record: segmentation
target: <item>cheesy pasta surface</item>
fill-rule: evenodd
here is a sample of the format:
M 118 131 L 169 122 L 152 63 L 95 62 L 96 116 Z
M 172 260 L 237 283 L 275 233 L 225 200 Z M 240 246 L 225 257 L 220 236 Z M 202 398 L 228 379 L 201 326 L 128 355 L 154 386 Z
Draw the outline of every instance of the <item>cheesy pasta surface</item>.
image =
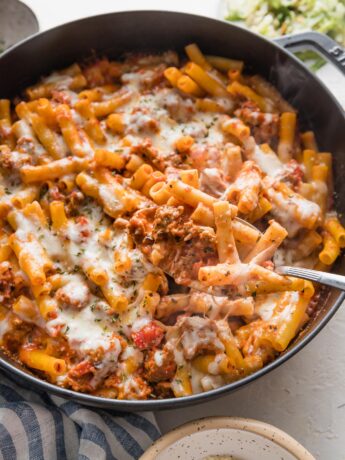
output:
M 332 158 L 329 152 L 319 152 L 313 132 L 300 132 L 296 111 L 262 77 L 246 75 L 242 62 L 216 56 L 204 56 L 196 44 L 186 46 L 186 56 L 180 58 L 172 50 L 159 55 L 129 55 L 123 60 L 95 59 L 57 71 L 26 90 L 21 100 L 0 100 L 0 347 L 42 378 L 63 387 L 108 398 L 137 399 L 179 397 L 213 389 L 239 379 L 261 368 L 284 350 L 310 318 L 317 294 L 312 283 L 279 275 L 274 267 L 285 264 L 328 270 L 345 245 L 345 231 L 332 209 Z

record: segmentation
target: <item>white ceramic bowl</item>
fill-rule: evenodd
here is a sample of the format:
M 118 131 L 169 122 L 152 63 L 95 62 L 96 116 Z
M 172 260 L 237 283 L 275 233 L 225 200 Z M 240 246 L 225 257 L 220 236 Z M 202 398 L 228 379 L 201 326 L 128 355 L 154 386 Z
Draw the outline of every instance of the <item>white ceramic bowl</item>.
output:
M 228 456 L 234 460 L 316 460 L 313 456 L 301 445 L 294 439 L 276 427 L 260 421 L 249 419 L 233 417 L 211 417 L 188 423 L 171 431 L 155 442 L 143 455 L 139 460 L 201 460 L 209 456 Z

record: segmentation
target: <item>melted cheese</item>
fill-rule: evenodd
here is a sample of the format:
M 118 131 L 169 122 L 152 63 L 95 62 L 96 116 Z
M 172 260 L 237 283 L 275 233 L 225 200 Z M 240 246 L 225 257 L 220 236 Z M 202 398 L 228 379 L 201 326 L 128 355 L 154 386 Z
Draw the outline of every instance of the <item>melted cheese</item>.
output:
M 257 296 L 255 304 L 255 312 L 259 317 L 265 321 L 270 321 L 274 313 L 274 311 L 281 297 L 281 293 L 272 293 L 270 294 Z
M 125 380 L 124 382 L 119 384 L 119 387 L 122 391 L 126 399 L 132 400 L 133 399 L 140 399 L 142 393 L 142 389 L 136 377 L 132 376 L 128 376 Z
M 163 365 L 164 360 L 163 351 L 161 350 L 156 350 L 154 354 L 154 359 L 155 363 L 158 367 L 162 367 Z
M 224 350 L 224 345 L 219 339 L 216 331 L 213 327 L 212 321 L 198 317 L 186 318 L 183 324 L 183 331 L 181 337 L 181 343 L 184 351 L 184 355 L 187 359 L 191 359 L 196 354 L 197 350 L 210 347 L 215 348 L 220 350 Z
M 210 362 L 209 366 L 208 367 L 208 371 L 210 374 L 217 375 L 220 373 L 220 363 L 221 363 L 223 359 L 227 359 L 225 354 L 223 353 L 219 353 L 215 355 L 215 357 L 214 361 Z
M 108 247 L 100 242 L 100 235 L 108 226 L 95 223 L 92 218 L 84 225 L 80 225 L 70 221 L 66 229 L 67 244 L 69 256 L 73 265 L 79 266 L 86 272 L 93 267 L 102 268 L 109 278 L 106 286 L 116 295 L 125 295 L 129 301 L 133 301 L 138 294 L 138 290 L 148 272 L 154 271 L 153 267 L 146 261 L 140 251 L 136 249 L 129 249 L 127 242 L 127 234 L 122 231 L 115 231 L 114 236 L 111 242 L 111 247 Z M 119 273 L 115 272 L 114 251 L 122 252 L 125 257 L 129 257 L 132 265 L 128 271 Z
M 201 383 L 202 379 L 203 378 L 205 374 L 204 374 L 193 367 L 191 367 L 190 376 L 190 380 L 193 393 L 194 394 L 202 392 L 203 390 Z
M 54 336 L 54 329 L 59 328 L 66 337 L 71 347 L 84 353 L 101 349 L 104 351 L 111 351 L 118 356 L 121 350 L 121 345 L 116 335 L 117 327 L 111 320 L 111 317 L 99 314 L 95 314 L 92 303 L 86 307 L 78 311 L 70 308 L 59 311 L 56 318 L 47 323 L 47 328 Z
M 207 375 L 202 378 L 200 383 L 202 387 L 203 391 L 209 391 L 220 387 L 224 385 L 224 379 L 220 376 L 215 376 Z
M 32 152 L 28 150 L 28 153 L 33 153 L 35 157 L 39 157 L 45 154 L 46 152 L 44 148 L 40 143 L 37 138 L 33 130 L 29 124 L 24 120 L 22 119 L 16 122 L 16 134 L 19 139 L 21 143 L 21 148 L 23 148 L 23 143 L 24 141 L 32 147 Z
M 133 346 L 128 345 L 122 353 L 121 355 L 121 359 L 124 360 L 128 359 L 129 358 L 132 360 L 139 366 L 143 361 L 144 356 L 142 352 Z
M 267 194 L 273 201 L 273 207 L 271 211 L 274 216 L 286 229 L 288 231 L 289 237 L 295 236 L 298 230 L 303 227 L 309 227 L 308 221 L 312 220 L 314 223 L 321 214 L 320 207 L 315 203 L 306 199 L 305 198 L 294 193 L 287 197 L 281 192 L 271 189 L 267 189 Z
M 81 276 L 75 275 L 71 275 L 69 280 L 66 285 L 65 285 L 58 291 L 67 297 L 70 298 L 72 303 L 77 303 L 82 305 L 87 302 L 90 294 L 89 288 Z
M 5 334 L 11 330 L 11 323 L 9 319 L 9 314 L 7 314 L 4 318 L 0 320 L 0 344 L 1 346 L 1 342 Z
M 283 163 L 279 160 L 278 156 L 273 152 L 265 152 L 257 145 L 255 145 L 253 154 L 249 158 L 256 162 L 263 172 L 273 177 L 277 176 L 283 172 L 284 167 Z
M 63 258 L 65 253 L 62 243 L 54 232 L 47 227 L 41 225 L 37 218 L 33 216 L 31 219 L 20 212 L 16 212 L 15 217 L 17 228 L 16 233 L 19 238 L 24 241 L 27 240 L 29 235 L 32 234 L 42 246 L 49 256 L 50 258 L 55 259 Z M 33 248 L 34 252 L 39 253 L 41 250 L 38 245 L 37 249 Z M 26 244 L 36 244 L 37 247 L 37 242 L 34 241 Z

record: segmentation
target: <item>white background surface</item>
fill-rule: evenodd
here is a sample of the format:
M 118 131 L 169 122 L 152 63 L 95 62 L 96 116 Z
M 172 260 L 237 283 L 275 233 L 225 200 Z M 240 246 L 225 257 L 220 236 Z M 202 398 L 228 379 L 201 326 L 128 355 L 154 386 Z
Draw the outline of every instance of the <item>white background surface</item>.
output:
M 251 417 L 268 422 L 286 431 L 307 447 L 317 459 L 328 460 L 345 460 L 345 305 L 318 336 L 304 349 L 282 366 L 249 386 L 234 393 L 211 402 L 184 409 L 173 410 L 157 413 L 157 418 L 163 432 L 190 420 L 211 415 L 226 415 Z M 24 0 L 37 15 L 42 30 L 82 17 L 113 11 L 143 9 L 159 9 L 181 11 L 216 17 L 219 10 L 218 0 L 127 0 L 123 1 L 115 0 L 61 0 L 57 1 L 41 0 Z M 328 67 L 321 70 L 321 76 L 345 107 L 345 79 L 337 72 L 333 71 Z

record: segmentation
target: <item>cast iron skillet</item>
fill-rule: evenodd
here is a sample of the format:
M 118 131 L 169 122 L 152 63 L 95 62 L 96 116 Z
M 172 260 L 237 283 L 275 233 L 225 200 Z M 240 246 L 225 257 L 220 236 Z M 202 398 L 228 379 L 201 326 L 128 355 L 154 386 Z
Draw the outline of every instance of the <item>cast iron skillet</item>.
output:
M 186 44 L 196 42 L 204 52 L 244 60 L 247 71 L 259 73 L 275 84 L 286 99 L 298 109 L 303 128 L 315 130 L 320 148 L 332 152 L 334 156 L 334 170 L 336 197 L 335 205 L 339 213 L 345 213 L 345 182 L 344 178 L 345 152 L 345 119 L 344 112 L 323 84 L 289 53 L 276 44 L 248 31 L 218 20 L 180 13 L 153 11 L 137 11 L 107 14 L 75 21 L 34 36 L 11 49 L 0 57 L 0 97 L 13 97 L 28 85 L 33 83 L 41 76 L 89 56 L 91 52 L 115 58 L 129 51 L 158 51 L 172 49 L 182 52 Z M 307 344 L 326 324 L 338 309 L 345 297 L 344 293 L 332 290 L 323 301 L 323 306 L 319 314 L 290 346 L 286 352 L 264 368 L 241 380 L 208 392 L 176 399 L 137 401 L 122 401 L 101 398 L 61 388 L 41 380 L 0 352 L 0 367 L 24 384 L 90 405 L 106 408 L 134 411 L 181 407 L 208 400 L 242 387 L 282 364 Z M 342 49 L 325 36 L 316 33 L 283 39 L 283 44 L 287 47 L 304 44 L 312 45 L 327 54 L 329 59 L 344 72 L 345 55 Z M 334 266 L 334 272 L 345 274 L 345 257 Z

